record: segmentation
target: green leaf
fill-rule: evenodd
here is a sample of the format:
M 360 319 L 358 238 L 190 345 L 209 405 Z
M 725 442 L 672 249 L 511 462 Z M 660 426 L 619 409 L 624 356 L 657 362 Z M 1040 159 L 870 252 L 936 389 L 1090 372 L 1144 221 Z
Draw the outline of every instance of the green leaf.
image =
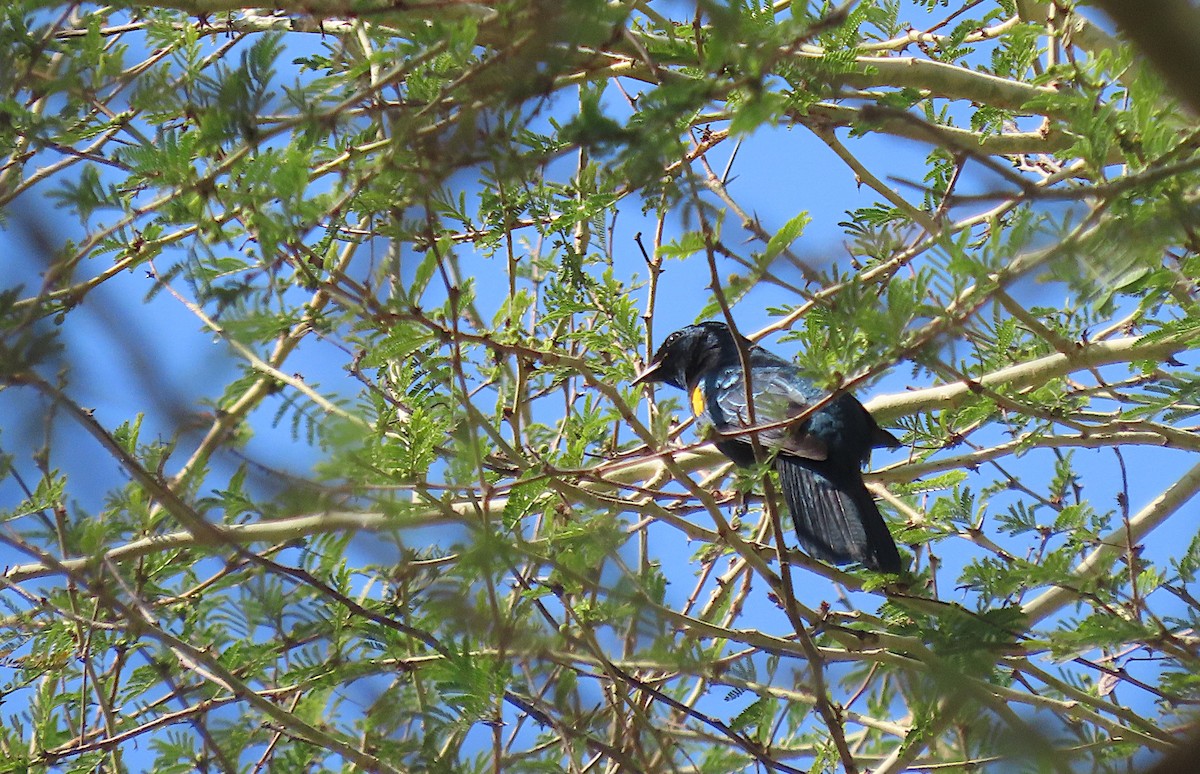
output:
M 812 220 L 808 212 L 802 212 L 787 221 L 769 240 L 764 254 L 767 260 L 773 259 L 779 255 L 801 236 L 804 230 Z

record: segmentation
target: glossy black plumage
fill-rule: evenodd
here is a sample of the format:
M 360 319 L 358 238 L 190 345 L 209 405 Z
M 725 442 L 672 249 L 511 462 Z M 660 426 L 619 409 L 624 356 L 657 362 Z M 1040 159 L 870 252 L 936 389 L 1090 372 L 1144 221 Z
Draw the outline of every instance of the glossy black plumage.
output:
M 762 447 L 776 452 L 774 465 L 802 547 L 817 559 L 839 564 L 855 562 L 883 572 L 901 572 L 901 559 L 889 531 L 862 478 L 861 466 L 868 461 L 872 447 L 896 447 L 900 443 L 880 426 L 851 394 L 843 394 L 806 417 L 788 425 L 785 420 L 799 416 L 824 396 L 791 363 L 743 338 L 751 376 L 753 413 L 748 404 L 744 370 L 733 334 L 723 322 L 706 322 L 684 328 L 668 336 L 635 382 L 663 382 L 687 391 L 694 413 L 723 433 L 736 433 L 740 428 L 770 426 L 755 432 Z M 732 435 L 715 442 L 718 449 L 738 465 L 749 465 L 756 457 L 748 435 Z

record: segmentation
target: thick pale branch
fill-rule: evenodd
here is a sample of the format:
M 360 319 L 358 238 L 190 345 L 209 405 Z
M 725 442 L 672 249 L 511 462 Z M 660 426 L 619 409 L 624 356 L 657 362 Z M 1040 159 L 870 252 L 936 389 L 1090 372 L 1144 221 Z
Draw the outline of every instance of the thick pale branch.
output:
M 965 100 L 1013 111 L 1022 111 L 1027 103 L 1036 98 L 1052 97 L 1058 92 L 1051 87 L 1036 86 L 946 63 L 911 57 L 884 57 L 860 56 L 854 60 L 861 70 L 837 76 L 841 81 L 857 88 L 885 87 L 890 88 L 913 88 L 927 93 L 931 96 L 955 100 Z M 797 55 L 810 58 L 822 58 L 826 53 L 819 49 L 804 48 Z
M 361 531 L 372 532 L 407 526 L 430 526 L 449 521 L 443 511 L 431 508 L 409 518 L 375 512 L 336 511 L 257 523 L 226 525 L 213 525 L 202 533 L 175 532 L 138 539 L 111 549 L 102 555 L 102 559 L 118 564 L 160 552 L 195 547 L 262 542 L 273 543 L 290 541 L 321 534 L 344 531 Z M 38 562 L 11 567 L 3 574 L 6 580 L 15 583 L 61 571 L 79 572 L 96 563 L 93 557 L 60 560 L 55 568 Z M 493 501 L 492 506 L 503 509 L 507 499 Z M 460 511 L 465 513 L 468 508 L 463 504 Z
M 963 454 L 892 466 L 876 472 L 878 479 L 885 482 L 910 481 L 926 475 L 957 469 L 969 469 L 991 460 L 1019 454 L 1024 449 L 1098 448 L 1146 445 L 1200 451 L 1200 434 L 1164 427 L 1161 432 L 1146 430 L 1115 431 L 1099 430 L 1092 434 L 1044 436 L 1031 441 L 1021 438 Z
M 958 146 L 972 148 L 985 155 L 1051 154 L 1066 150 L 1079 140 L 1076 136 L 1058 127 L 1047 127 L 1045 131 L 1027 132 L 1010 132 L 986 134 L 958 127 L 938 125 L 935 134 Z M 850 106 L 820 103 L 809 107 L 805 113 L 793 113 L 793 119 L 805 125 L 866 126 L 861 110 Z M 933 137 L 930 129 L 888 113 L 880 113 L 872 117 L 871 127 L 873 131 L 929 144 Z
M 415 19 L 486 19 L 494 17 L 496 13 L 488 4 L 463 0 L 408 0 L 398 3 L 393 0 L 306 0 L 300 3 L 275 5 L 287 12 L 310 17 L 384 17 L 390 19 L 410 18 Z M 114 3 L 118 7 L 154 7 L 179 10 L 197 16 L 208 16 L 261 7 L 245 0 L 157 0 L 150 3 Z
M 1186 338 L 1168 338 L 1146 341 L 1141 337 L 1129 337 L 1081 345 L 1071 356 L 1057 353 L 1001 369 L 971 382 L 963 381 L 905 393 L 878 397 L 866 403 L 868 410 L 880 420 L 885 422 L 904 415 L 953 408 L 982 387 L 989 388 L 1006 387 L 1018 389 L 1033 386 L 1076 371 L 1124 362 L 1143 360 L 1160 361 L 1196 345 L 1196 336 Z

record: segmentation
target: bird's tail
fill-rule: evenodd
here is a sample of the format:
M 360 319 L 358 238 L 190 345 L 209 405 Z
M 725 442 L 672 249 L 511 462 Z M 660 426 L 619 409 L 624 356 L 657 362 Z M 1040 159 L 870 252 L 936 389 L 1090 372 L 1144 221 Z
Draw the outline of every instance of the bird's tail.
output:
M 901 559 L 892 537 L 858 470 L 832 468 L 828 462 L 781 455 L 776 458 L 775 468 L 778 472 L 785 501 L 793 519 L 801 545 L 809 554 L 823 561 L 839 564 L 857 562 L 873 570 L 895 573 L 901 572 Z

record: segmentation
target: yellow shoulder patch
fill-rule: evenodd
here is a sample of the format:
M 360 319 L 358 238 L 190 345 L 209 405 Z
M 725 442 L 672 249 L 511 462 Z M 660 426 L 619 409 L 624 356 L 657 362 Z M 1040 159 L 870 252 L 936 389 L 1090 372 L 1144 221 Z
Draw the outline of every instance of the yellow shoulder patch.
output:
M 695 416 L 699 417 L 705 412 L 706 406 L 705 394 L 702 385 L 698 384 L 692 391 L 690 396 L 692 409 Z

